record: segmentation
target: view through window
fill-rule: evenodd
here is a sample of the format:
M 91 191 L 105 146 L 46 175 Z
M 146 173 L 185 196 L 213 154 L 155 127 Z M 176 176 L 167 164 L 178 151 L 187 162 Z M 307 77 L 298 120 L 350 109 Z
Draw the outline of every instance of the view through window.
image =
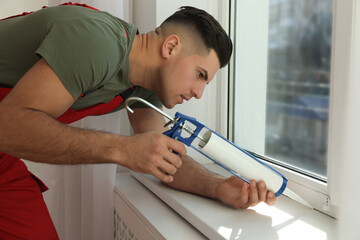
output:
M 327 159 L 328 113 L 329 102 L 330 62 L 332 23 L 332 0 L 269 0 L 269 19 L 267 79 L 265 151 L 265 155 L 312 173 L 326 179 Z

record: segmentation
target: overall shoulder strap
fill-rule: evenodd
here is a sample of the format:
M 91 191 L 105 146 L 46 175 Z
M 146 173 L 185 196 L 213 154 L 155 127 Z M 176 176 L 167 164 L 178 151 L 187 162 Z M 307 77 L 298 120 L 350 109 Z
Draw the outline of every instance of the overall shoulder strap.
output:
M 60 6 L 69 5 L 85 7 L 93 10 L 99 11 L 99 9 L 97 9 L 88 5 L 84 4 L 68 2 L 69 3 L 65 3 L 58 5 Z M 35 11 L 30 11 L 32 12 L 23 12 L 23 13 L 11 16 L 1 19 L 0 20 L 0 21 L 3 20 L 12 18 L 17 17 L 24 16 L 32 13 Z M 46 8 L 49 6 L 44 6 L 41 8 Z

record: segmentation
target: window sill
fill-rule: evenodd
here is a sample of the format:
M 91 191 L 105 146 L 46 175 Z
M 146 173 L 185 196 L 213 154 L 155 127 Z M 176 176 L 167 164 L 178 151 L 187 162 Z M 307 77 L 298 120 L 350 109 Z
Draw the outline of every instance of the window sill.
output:
M 274 206 L 270 207 L 264 204 L 244 210 L 240 209 L 237 210 L 221 204 L 217 201 L 178 191 L 169 188 L 161 183 L 155 178 L 151 176 L 138 174 L 133 174 L 136 178 L 185 219 L 194 227 L 208 238 L 213 239 L 296 239 L 336 239 L 335 228 L 336 220 L 315 210 L 303 206 L 284 196 L 280 196 Z M 163 224 L 167 225 L 170 221 L 163 217 Z M 217 165 L 211 166 L 216 172 Z M 183 230 L 179 230 L 182 235 Z

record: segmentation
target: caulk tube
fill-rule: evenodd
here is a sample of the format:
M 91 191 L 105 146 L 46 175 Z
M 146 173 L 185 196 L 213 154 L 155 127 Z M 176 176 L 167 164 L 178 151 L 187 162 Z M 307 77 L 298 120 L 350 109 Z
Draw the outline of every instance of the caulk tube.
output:
M 254 179 L 258 182 L 261 180 L 265 181 L 268 190 L 270 190 L 274 192 L 276 196 L 280 196 L 285 189 L 287 181 L 288 180 L 279 173 L 267 165 L 266 165 L 259 160 L 252 156 L 249 156 L 248 153 L 234 145 L 225 139 L 222 138 L 213 132 L 209 130 L 203 135 L 204 141 L 199 141 L 199 146 L 202 152 L 212 158 L 217 162 L 237 173 L 242 177 L 250 181 Z

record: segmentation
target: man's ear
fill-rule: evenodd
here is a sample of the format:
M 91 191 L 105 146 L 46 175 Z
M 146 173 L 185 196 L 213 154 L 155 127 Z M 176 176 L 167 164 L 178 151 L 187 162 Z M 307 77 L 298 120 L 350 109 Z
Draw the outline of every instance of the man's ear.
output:
M 181 43 L 180 38 L 176 35 L 168 35 L 170 36 L 166 37 L 162 45 L 161 52 L 161 53 L 164 58 L 168 58 L 180 52 L 182 46 Z

